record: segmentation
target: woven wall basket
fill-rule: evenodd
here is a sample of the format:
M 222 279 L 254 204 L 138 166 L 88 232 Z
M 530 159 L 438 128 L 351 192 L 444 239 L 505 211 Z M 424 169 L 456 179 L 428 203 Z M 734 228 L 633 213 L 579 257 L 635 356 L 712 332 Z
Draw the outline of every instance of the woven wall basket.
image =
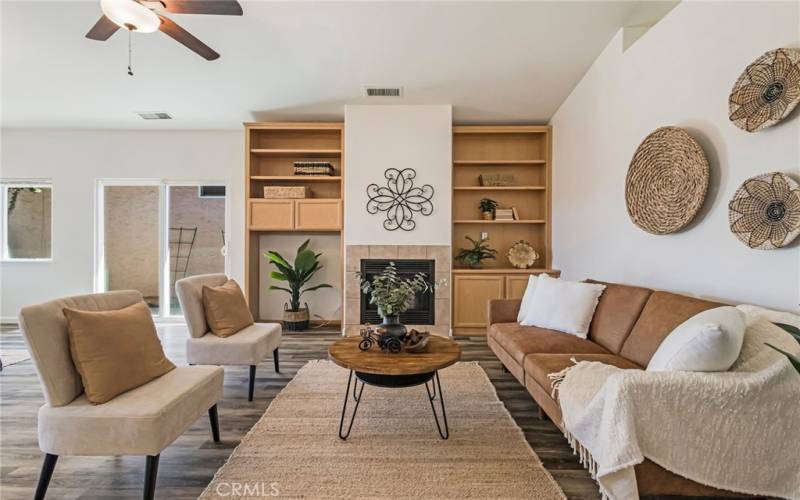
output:
M 630 218 L 639 227 L 652 234 L 666 234 L 675 232 L 686 226 L 695 216 L 704 202 L 709 180 L 709 164 L 699 144 L 683 129 L 675 127 L 662 127 L 649 134 L 636 150 L 628 170 L 625 189 L 627 207 Z
M 755 132 L 778 123 L 788 115 L 800 101 L 800 50 L 782 48 L 767 52 L 748 66 L 735 83 L 729 98 L 729 118 L 737 126 L 749 132 Z
M 782 173 L 774 172 L 747 179 L 739 188 L 734 195 L 729 205 L 729 219 L 730 229 L 737 238 L 750 247 L 756 249 L 769 250 L 787 246 L 800 234 L 800 188 L 794 180 Z

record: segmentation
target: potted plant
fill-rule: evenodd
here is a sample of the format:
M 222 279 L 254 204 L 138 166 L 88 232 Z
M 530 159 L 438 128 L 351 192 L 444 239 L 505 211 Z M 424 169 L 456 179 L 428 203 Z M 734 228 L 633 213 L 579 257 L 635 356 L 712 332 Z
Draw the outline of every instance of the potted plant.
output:
M 496 201 L 488 198 L 484 198 L 479 201 L 479 206 L 484 220 L 493 220 L 494 218 L 495 210 L 499 204 Z
M 279 270 L 270 272 L 271 279 L 287 282 L 289 288 L 273 285 L 269 286 L 269 290 L 281 290 L 290 294 L 290 301 L 284 307 L 283 319 L 285 328 L 290 331 L 306 330 L 309 325 L 309 314 L 307 302 L 301 309 L 300 304 L 300 297 L 305 293 L 324 288 L 333 288 L 328 284 L 323 284 L 307 287 L 306 285 L 318 271 L 323 268 L 319 261 L 320 254 L 316 254 L 308 248 L 310 240 L 306 240 L 298 249 L 293 266 L 276 251 L 268 251 L 263 256 Z
M 497 251 L 489 247 L 488 243 L 488 238 L 482 238 L 477 241 L 466 235 L 466 239 L 472 243 L 473 247 L 469 249 L 461 248 L 458 251 L 455 257 L 457 261 L 471 268 L 478 268 L 484 260 L 496 258 Z
M 383 322 L 380 326 L 390 334 L 397 337 L 404 337 L 406 333 L 406 327 L 400 323 L 399 314 L 405 312 L 413 305 L 416 294 L 433 290 L 436 286 L 428 282 L 422 273 L 417 273 L 411 278 L 404 278 L 399 275 L 393 261 L 378 275 L 369 280 L 360 272 L 356 273 L 360 281 L 361 290 L 370 297 L 370 303 L 377 305 L 379 315 L 383 318 Z

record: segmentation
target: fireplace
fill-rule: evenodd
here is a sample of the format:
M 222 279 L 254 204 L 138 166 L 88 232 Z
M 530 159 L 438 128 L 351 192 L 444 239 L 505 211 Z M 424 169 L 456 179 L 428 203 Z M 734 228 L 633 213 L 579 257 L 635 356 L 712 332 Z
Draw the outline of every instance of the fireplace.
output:
M 418 273 L 423 274 L 428 282 L 435 283 L 435 260 L 399 259 L 362 259 L 360 263 L 360 271 L 366 279 L 371 280 L 373 276 L 379 274 L 392 262 L 394 263 L 399 275 L 403 277 L 409 278 Z M 400 322 L 407 325 L 435 325 L 435 295 L 433 291 L 427 291 L 417 294 L 411 308 L 405 312 L 400 314 Z M 360 324 L 378 324 L 382 322 L 377 306 L 369 303 L 369 297 L 361 290 L 360 295 Z

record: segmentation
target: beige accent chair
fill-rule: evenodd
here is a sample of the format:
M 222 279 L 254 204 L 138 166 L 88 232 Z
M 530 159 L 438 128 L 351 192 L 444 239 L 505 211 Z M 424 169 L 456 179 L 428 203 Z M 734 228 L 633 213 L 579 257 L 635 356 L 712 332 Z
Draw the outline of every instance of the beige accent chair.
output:
M 222 338 L 211 333 L 206 318 L 202 297 L 202 286 L 216 287 L 224 284 L 229 278 L 224 274 L 208 274 L 194 276 L 178 280 L 174 285 L 190 334 L 186 344 L 186 356 L 189 364 L 240 365 L 250 365 L 248 401 L 253 401 L 255 383 L 256 367 L 269 353 L 273 353 L 275 372 L 279 373 L 279 349 L 282 333 L 281 325 L 276 323 L 255 323 L 228 337 Z
M 142 295 L 136 291 L 118 291 L 65 298 L 23 308 L 19 316 L 19 322 L 44 392 L 46 403 L 38 411 L 38 436 L 40 449 L 46 454 L 34 499 L 44 499 L 58 456 L 103 456 L 146 455 L 144 500 L 153 499 L 160 453 L 174 441 L 203 414 L 208 412 L 214 441 L 219 442 L 217 403 L 222 397 L 223 370 L 215 366 L 181 366 L 144 385 L 126 392 L 103 404 L 91 404 L 84 395 L 81 378 L 72 361 L 66 319 L 62 311 L 65 307 L 89 311 L 117 310 L 142 301 Z

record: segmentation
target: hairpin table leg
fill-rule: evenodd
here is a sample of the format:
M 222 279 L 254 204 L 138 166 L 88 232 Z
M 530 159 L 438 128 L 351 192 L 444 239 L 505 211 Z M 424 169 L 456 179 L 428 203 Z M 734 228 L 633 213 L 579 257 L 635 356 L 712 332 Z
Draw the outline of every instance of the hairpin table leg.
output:
M 339 428 L 339 436 L 342 440 L 346 440 L 348 438 L 352 428 L 360 402 L 365 384 L 362 380 L 360 389 L 357 391 L 359 381 L 357 377 L 354 377 L 354 372 L 351 370 L 348 377 L 348 382 L 345 394 Z M 346 433 L 343 433 L 344 421 L 350 395 L 350 387 L 353 382 L 353 397 L 355 404 Z M 356 392 L 358 392 L 358 396 L 356 396 Z
M 432 387 L 429 387 L 427 381 L 425 384 L 438 432 L 441 438 L 445 440 L 449 438 L 449 430 L 444 400 L 438 371 L 434 373 L 434 377 L 430 382 Z M 438 397 L 441 409 L 443 427 L 440 423 L 440 419 L 437 413 L 434 402 L 437 397 L 437 387 L 438 389 Z

